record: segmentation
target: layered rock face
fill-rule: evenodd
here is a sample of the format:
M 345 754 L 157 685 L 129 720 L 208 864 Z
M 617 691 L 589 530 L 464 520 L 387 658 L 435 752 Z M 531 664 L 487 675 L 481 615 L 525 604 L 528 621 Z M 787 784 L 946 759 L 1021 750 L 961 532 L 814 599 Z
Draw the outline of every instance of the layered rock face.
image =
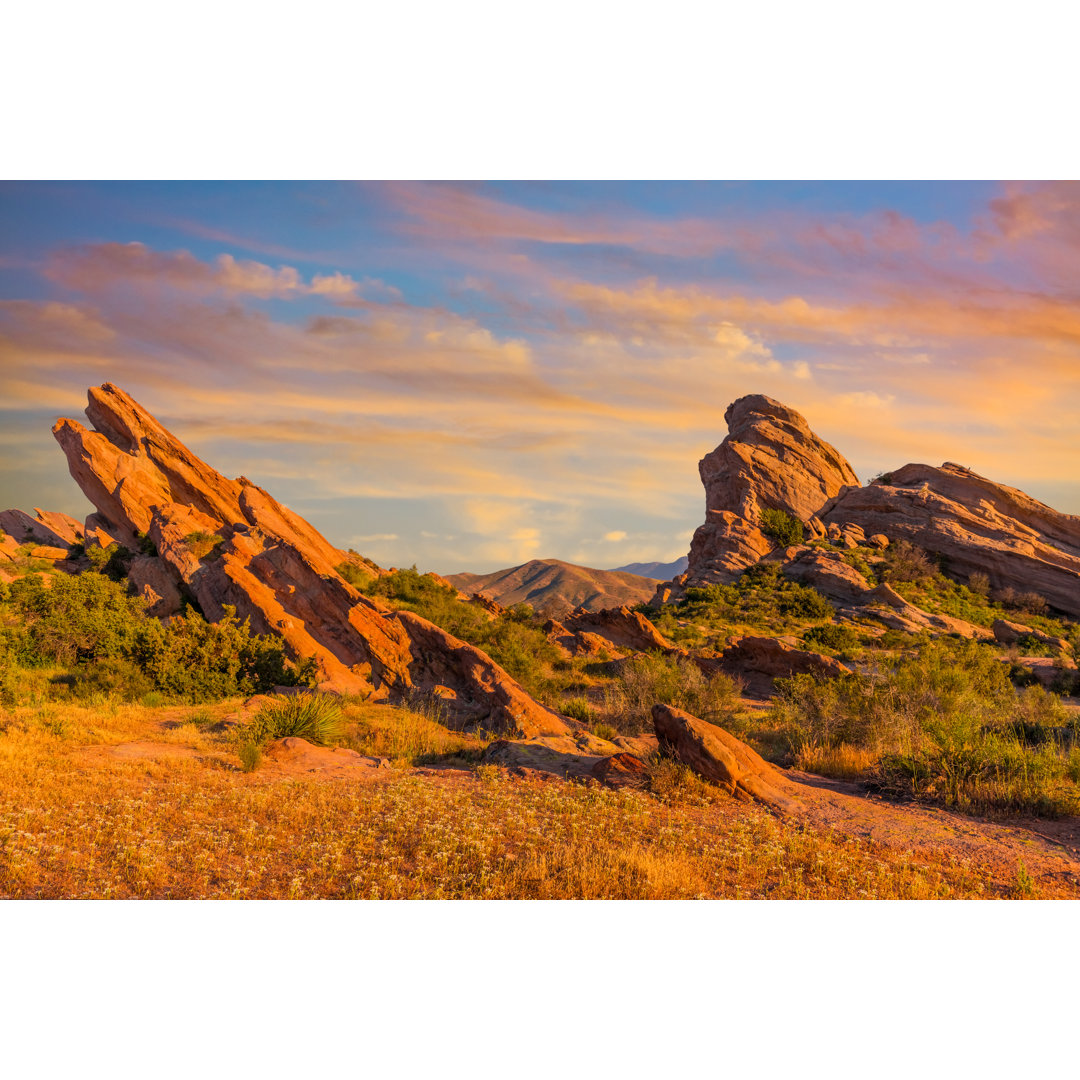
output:
M 258 632 L 279 634 L 295 657 L 316 656 L 327 687 L 353 691 L 375 690 L 380 697 L 399 697 L 416 690 L 438 694 L 457 722 L 522 735 L 569 730 L 566 721 L 535 701 L 489 657 L 418 616 L 393 611 L 363 595 L 340 576 L 335 568 L 348 558 L 308 523 L 244 477 L 231 481 L 199 459 L 121 389 L 109 384 L 90 389 L 87 413 L 95 431 L 67 418 L 56 423 L 53 433 L 66 454 L 72 475 L 97 510 L 85 525 L 86 543 L 117 541 L 136 552 L 150 540 L 157 552 L 134 559 L 130 578 L 153 605 L 154 614 L 167 615 L 178 610 L 183 597 L 195 598 L 206 617 L 217 622 L 231 605 Z
M 707 498 L 706 521 L 694 535 L 686 573 L 657 588 L 655 603 L 681 599 L 687 587 L 730 582 L 761 559 L 780 560 L 786 573 L 811 585 L 841 605 L 872 606 L 884 613 L 886 624 L 908 629 L 927 625 L 925 615 L 896 596 L 882 596 L 836 556 L 803 547 L 782 550 L 760 530 L 762 510 L 781 509 L 802 521 L 810 539 L 822 539 L 843 550 L 867 545 L 883 549 L 901 538 L 945 560 L 948 574 L 963 581 L 978 573 L 986 574 L 992 588 L 1039 593 L 1053 607 L 1068 615 L 1080 616 L 1080 517 L 1062 514 L 1018 490 L 994 482 L 958 465 L 908 465 L 864 488 L 843 456 L 813 433 L 801 415 L 769 398 L 755 394 L 735 401 L 725 413 L 730 432 L 718 448 L 702 460 L 699 467 Z M 936 617 L 942 631 L 974 636 L 967 624 L 945 627 L 942 617 Z
M 805 522 L 814 521 L 822 534 L 819 518 L 841 493 L 860 482 L 850 465 L 833 447 L 816 436 L 799 413 L 764 395 L 749 395 L 730 404 L 724 416 L 730 432 L 719 446 L 699 462 L 699 471 L 706 493 L 706 520 L 693 536 L 687 572 L 675 580 L 673 586 L 659 586 L 657 597 L 661 600 L 681 598 L 686 587 L 729 582 L 774 549 L 777 544 L 761 531 L 761 512 L 767 509 L 779 509 Z
M 1016 489 L 998 484 L 958 465 L 946 463 L 939 468 L 912 463 L 892 473 L 889 481 L 847 491 L 825 515 L 826 522 L 858 524 L 867 535 L 881 533 L 893 540 L 903 538 L 933 554 L 945 557 L 950 575 L 966 581 L 975 572 L 986 574 L 993 588 L 1039 593 L 1055 608 L 1072 615 L 1080 615 L 1080 517 L 1062 514 Z

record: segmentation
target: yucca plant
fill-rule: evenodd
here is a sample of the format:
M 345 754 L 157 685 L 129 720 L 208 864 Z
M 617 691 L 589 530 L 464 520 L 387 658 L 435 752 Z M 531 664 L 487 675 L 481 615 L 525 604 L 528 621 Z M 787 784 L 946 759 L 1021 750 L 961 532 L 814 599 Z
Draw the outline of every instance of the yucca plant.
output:
M 341 737 L 344 731 L 340 705 L 335 696 L 327 694 L 300 694 L 265 704 L 254 717 L 245 733 L 249 740 L 261 744 L 275 739 L 293 736 L 303 738 L 317 745 L 327 745 Z

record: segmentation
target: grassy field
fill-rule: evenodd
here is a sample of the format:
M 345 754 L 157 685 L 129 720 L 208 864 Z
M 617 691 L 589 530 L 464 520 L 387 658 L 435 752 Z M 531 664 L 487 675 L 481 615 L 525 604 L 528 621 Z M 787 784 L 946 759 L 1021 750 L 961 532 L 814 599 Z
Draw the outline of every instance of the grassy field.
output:
M 525 781 L 484 765 L 450 770 L 406 768 L 407 762 L 448 752 L 464 765 L 475 748 L 456 735 L 457 745 L 428 746 L 430 719 L 414 717 L 415 737 L 377 781 L 297 779 L 262 768 L 245 774 L 235 751 L 236 735 L 215 730 L 217 720 L 239 704 L 231 702 L 195 710 L 118 704 L 95 707 L 49 705 L 9 710 L 0 733 L 0 894 L 6 897 L 285 898 L 343 897 L 388 898 L 855 898 L 1005 897 L 1038 894 L 1042 886 L 1017 868 L 996 878 L 949 854 L 921 857 L 777 818 L 763 809 L 734 802 L 677 768 L 661 793 L 618 792 L 574 783 Z M 401 710 L 353 704 L 346 707 L 346 740 L 366 750 L 385 749 Z M 139 758 L 113 756 L 107 749 L 135 744 L 142 748 Z

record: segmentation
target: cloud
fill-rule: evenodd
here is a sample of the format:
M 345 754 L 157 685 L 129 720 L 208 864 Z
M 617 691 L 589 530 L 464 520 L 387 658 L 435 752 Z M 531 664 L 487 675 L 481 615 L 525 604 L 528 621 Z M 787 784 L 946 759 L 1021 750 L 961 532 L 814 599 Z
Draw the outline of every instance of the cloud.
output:
M 609 542 L 619 542 L 625 540 L 627 537 L 627 532 L 619 530 L 615 530 L 605 533 L 603 539 Z
M 314 295 L 341 301 L 356 299 L 363 292 L 374 292 L 393 297 L 398 291 L 373 278 L 360 282 L 338 271 L 327 274 L 315 274 L 308 283 L 293 266 L 272 267 L 264 263 L 223 253 L 212 262 L 206 262 L 183 250 L 167 252 L 155 251 L 141 242 L 125 243 L 111 242 L 64 249 L 53 253 L 46 268 L 46 277 L 60 285 L 85 293 L 94 294 L 125 285 L 157 290 L 169 288 L 196 292 L 283 299 Z

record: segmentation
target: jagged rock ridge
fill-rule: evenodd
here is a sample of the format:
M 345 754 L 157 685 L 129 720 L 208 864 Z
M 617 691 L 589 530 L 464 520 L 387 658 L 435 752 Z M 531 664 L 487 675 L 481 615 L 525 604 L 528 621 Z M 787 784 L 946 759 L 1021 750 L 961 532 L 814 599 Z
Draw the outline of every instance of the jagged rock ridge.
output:
M 208 619 L 219 620 L 229 604 L 259 633 L 279 633 L 294 656 L 316 656 L 328 686 L 396 698 L 416 688 L 439 695 L 456 721 L 514 734 L 566 733 L 569 723 L 534 700 L 487 655 L 414 614 L 394 611 L 356 591 L 335 569 L 350 556 L 336 548 L 311 525 L 244 477 L 230 480 L 199 459 L 126 393 L 109 383 L 90 389 L 87 414 L 94 431 L 71 419 L 61 419 L 52 430 L 67 457 L 71 474 L 95 507 L 84 528 L 87 544 L 119 542 L 136 552 L 151 542 L 156 552 L 134 558 L 129 576 L 163 616 L 178 609 L 183 594 L 195 599 Z

